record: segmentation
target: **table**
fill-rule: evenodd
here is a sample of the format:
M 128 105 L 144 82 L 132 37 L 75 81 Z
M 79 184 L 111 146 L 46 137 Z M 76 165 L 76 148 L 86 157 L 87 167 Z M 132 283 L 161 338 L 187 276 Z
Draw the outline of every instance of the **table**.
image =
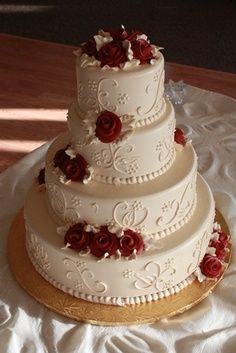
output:
M 69 104 L 76 96 L 75 59 L 73 55 L 74 47 L 4 34 L 0 34 L 0 79 L 1 83 L 0 104 L 0 171 L 4 170 L 28 153 L 54 137 L 66 129 L 66 112 Z M 182 79 L 187 83 L 201 88 L 218 92 L 236 98 L 236 74 L 222 72 L 172 63 L 166 63 L 166 80 L 178 81 Z

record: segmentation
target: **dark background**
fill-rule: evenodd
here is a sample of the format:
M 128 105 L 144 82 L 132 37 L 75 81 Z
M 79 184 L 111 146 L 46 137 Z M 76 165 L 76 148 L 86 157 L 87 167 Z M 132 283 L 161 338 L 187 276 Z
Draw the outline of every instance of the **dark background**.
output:
M 52 1 L 29 1 L 0 1 L 0 31 L 6 33 L 44 40 L 74 45 L 78 45 L 92 35 L 96 33 L 99 28 L 117 27 L 123 23 L 127 29 L 139 29 L 146 33 L 153 43 L 165 47 L 164 54 L 167 61 L 225 71 L 236 72 L 236 1 L 212 1 L 150 0 L 122 0 L 116 1 L 112 0 Z

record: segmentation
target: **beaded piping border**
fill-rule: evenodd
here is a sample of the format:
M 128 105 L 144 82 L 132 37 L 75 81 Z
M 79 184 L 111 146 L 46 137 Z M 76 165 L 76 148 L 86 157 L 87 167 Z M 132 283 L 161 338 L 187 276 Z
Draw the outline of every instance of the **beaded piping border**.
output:
M 93 180 L 103 183 L 108 184 L 112 184 L 116 185 L 121 184 L 137 184 L 135 183 L 141 184 L 141 183 L 150 181 L 163 174 L 170 168 L 174 161 L 176 155 L 176 151 L 174 147 L 173 147 L 171 151 L 171 155 L 170 158 L 166 164 L 156 171 L 143 175 L 124 178 L 119 177 L 105 176 L 97 174 L 94 174 L 92 177 Z
M 81 299 L 91 302 L 111 305 L 122 306 L 136 304 L 138 304 L 155 301 L 173 295 L 177 293 L 186 287 L 193 282 L 196 278 L 194 274 L 192 274 L 181 282 L 170 288 L 160 292 L 152 294 L 124 298 L 120 297 L 107 297 L 103 296 L 89 295 L 67 287 L 59 282 L 56 281 L 45 273 L 45 271 L 40 267 L 35 259 L 29 250 L 27 242 L 26 243 L 26 247 L 29 258 L 35 269 L 44 279 L 50 283 L 55 287 L 70 295 L 75 297 Z

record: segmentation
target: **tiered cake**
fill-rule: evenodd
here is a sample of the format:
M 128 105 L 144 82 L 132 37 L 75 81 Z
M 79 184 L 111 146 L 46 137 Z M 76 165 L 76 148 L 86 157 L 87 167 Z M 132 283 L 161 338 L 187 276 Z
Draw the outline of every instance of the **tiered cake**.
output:
M 48 281 L 60 289 L 72 295 L 89 301 L 115 305 L 132 304 L 155 300 L 178 292 L 193 281 L 194 275 L 204 256 L 212 233 L 215 209 L 214 201 L 209 187 L 197 171 L 197 158 L 191 143 L 186 141 L 182 131 L 176 128 L 174 109 L 169 100 L 164 97 L 164 59 L 158 47 L 150 44 L 145 35 L 139 32 L 128 32 L 122 27 L 119 31 L 101 31 L 76 51 L 77 99 L 71 106 L 68 113 L 68 132 L 56 138 L 47 152 L 45 166 L 45 186 L 34 185 L 29 193 L 25 204 L 26 244 L 29 256 L 37 271 Z M 42 170 L 38 182 L 44 183 Z

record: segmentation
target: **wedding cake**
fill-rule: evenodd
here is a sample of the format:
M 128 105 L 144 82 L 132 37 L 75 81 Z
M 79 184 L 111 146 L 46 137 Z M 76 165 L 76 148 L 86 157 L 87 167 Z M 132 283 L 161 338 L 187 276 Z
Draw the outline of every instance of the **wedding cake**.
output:
M 30 190 L 25 203 L 26 247 L 30 260 L 37 271 L 54 286 L 73 296 L 94 302 L 117 305 L 137 304 L 155 300 L 177 293 L 193 281 L 197 276 L 201 278 L 218 276 L 222 268 L 224 249 L 215 244 L 227 244 L 227 236 L 214 224 L 215 206 L 211 190 L 197 171 L 197 157 L 191 142 L 186 140 L 182 130 L 176 128 L 175 114 L 172 104 L 164 95 L 164 59 L 159 47 L 151 44 L 142 32 L 127 32 L 122 26 L 120 30 L 99 31 L 76 51 L 77 98 L 71 105 L 68 112 L 68 131 L 54 139 L 46 155 L 45 168 L 40 171 L 37 181 Z

